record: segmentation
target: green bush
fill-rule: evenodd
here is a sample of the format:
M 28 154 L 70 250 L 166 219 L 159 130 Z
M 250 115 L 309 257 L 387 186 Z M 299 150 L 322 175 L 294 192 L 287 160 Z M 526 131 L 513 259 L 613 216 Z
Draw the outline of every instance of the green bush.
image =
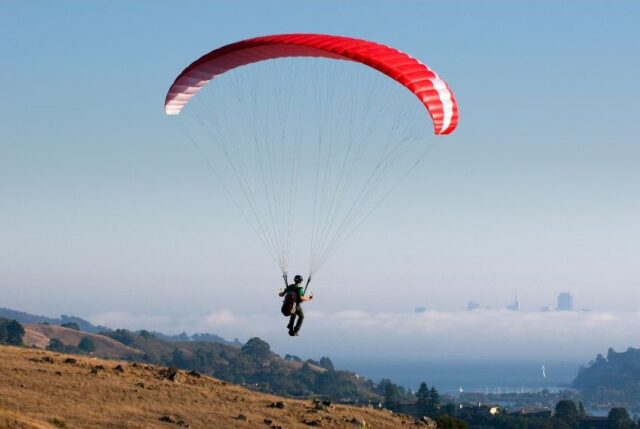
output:
M 96 347 L 95 343 L 93 339 L 89 337 L 83 337 L 80 341 L 78 345 L 78 349 L 82 351 L 87 353 L 91 353 L 95 351 Z

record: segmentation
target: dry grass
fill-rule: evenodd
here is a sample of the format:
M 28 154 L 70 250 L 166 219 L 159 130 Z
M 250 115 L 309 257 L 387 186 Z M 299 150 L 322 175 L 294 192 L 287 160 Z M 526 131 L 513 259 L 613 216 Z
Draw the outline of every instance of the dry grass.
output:
M 309 428 L 314 420 L 321 428 L 353 428 L 359 425 L 352 422 L 354 418 L 366 422 L 367 427 L 382 428 L 414 427 L 413 418 L 364 407 L 335 406 L 327 410 L 317 410 L 312 401 L 291 400 L 255 392 L 208 377 L 199 377 L 180 371 L 175 381 L 170 381 L 161 367 L 58 354 L 39 350 L 0 346 L 0 428 L 32 429 L 149 428 L 213 428 Z M 287 405 L 283 410 L 269 405 L 281 400 Z

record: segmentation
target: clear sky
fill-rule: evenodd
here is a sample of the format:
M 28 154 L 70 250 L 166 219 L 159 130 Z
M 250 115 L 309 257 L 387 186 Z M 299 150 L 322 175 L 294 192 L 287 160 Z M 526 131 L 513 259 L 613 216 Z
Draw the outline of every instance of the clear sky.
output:
M 0 2 L 0 200 L 0 305 L 48 315 L 67 313 L 126 327 L 217 331 L 246 340 L 255 330 L 285 353 L 291 348 L 314 350 L 310 337 L 291 347 L 280 326 L 264 328 L 284 321 L 273 316 L 280 305 L 273 292 L 280 286 L 276 267 L 196 153 L 162 110 L 164 95 L 178 72 L 199 56 L 223 44 L 262 34 L 297 32 L 340 34 L 380 41 L 412 54 L 437 70 L 455 92 L 461 111 L 460 125 L 327 264 L 315 285 L 318 299 L 306 307 L 319 313 L 308 322 L 319 352 L 348 353 L 349 343 L 335 340 L 335 330 L 347 329 L 344 339 L 358 334 L 374 352 L 379 325 L 412 331 L 425 342 L 439 339 L 436 320 L 460 331 L 490 323 L 508 323 L 513 338 L 551 336 L 557 326 L 570 326 L 580 339 L 580 356 L 590 356 L 610 345 L 629 347 L 638 328 L 640 255 L 640 80 L 640 4 L 636 1 L 484 1 L 164 2 L 160 1 L 96 2 Z M 558 292 L 571 291 L 577 307 L 598 310 L 590 316 L 576 316 L 570 324 L 556 315 L 505 315 L 496 311 L 478 319 L 460 313 L 471 299 L 498 310 L 510 302 L 516 289 L 527 312 L 554 305 Z M 511 351 L 495 343 L 479 354 L 490 355 L 490 349 L 521 356 L 527 347 L 551 346 L 542 340 Z M 608 338 L 602 321 L 622 323 L 629 333 Z M 464 335 L 442 350 L 462 356 L 467 352 Z M 407 315 L 418 305 L 437 312 L 423 316 Z M 408 345 L 405 352 L 418 356 L 425 351 Z M 586 335 L 597 324 L 601 336 Z

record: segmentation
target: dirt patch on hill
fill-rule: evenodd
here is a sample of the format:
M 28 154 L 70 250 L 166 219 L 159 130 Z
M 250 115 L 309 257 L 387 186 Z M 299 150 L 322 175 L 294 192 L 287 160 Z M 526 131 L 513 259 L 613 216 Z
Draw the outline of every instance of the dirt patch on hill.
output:
M 361 427 L 384 428 L 417 427 L 413 418 L 378 409 L 343 406 L 308 400 L 293 400 L 254 392 L 199 374 L 143 364 L 137 364 L 66 355 L 36 350 L 1 346 L 0 351 L 0 428 L 55 428 L 141 428 L 260 428 L 279 429 L 319 427 L 324 428 L 354 428 Z

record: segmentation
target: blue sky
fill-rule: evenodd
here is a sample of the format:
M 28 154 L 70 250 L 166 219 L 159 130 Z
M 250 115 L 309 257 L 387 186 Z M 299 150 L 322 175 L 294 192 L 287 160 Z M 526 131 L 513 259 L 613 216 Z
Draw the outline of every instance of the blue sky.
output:
M 322 313 L 353 311 L 403 313 L 418 305 L 446 312 L 464 308 L 470 299 L 501 309 L 518 289 L 525 309 L 534 312 L 544 305 L 554 306 L 557 293 L 571 290 L 579 308 L 633 312 L 639 310 L 640 192 L 640 120 L 639 2 L 556 1 L 259 2 L 4 2 L 0 3 L 1 89 L 4 101 L 0 107 L 0 288 L 5 306 L 46 314 L 69 313 L 91 318 L 117 313 L 122 325 L 171 320 L 165 330 L 181 321 L 222 316 L 222 321 L 254 320 L 278 310 L 273 293 L 278 286 L 278 271 L 192 148 L 162 111 L 163 98 L 175 75 L 194 59 L 220 45 L 251 36 L 298 31 L 340 34 L 379 41 L 410 53 L 435 68 L 455 92 L 461 110 L 460 127 L 363 226 L 324 269 L 317 285 L 318 300 L 308 306 Z M 279 341 L 275 330 L 265 337 Z M 233 322 L 224 332 L 233 336 Z

